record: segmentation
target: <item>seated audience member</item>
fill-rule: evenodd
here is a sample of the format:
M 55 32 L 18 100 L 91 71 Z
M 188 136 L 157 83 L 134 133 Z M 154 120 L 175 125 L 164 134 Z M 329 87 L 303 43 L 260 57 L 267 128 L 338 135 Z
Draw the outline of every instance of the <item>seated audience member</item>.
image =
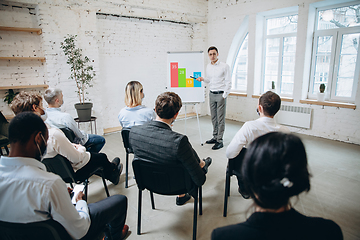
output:
M 130 144 L 132 145 L 135 157 L 152 160 L 152 161 L 166 164 L 167 163 L 182 163 L 194 182 L 198 186 L 202 186 L 207 178 L 205 176 L 212 161 L 213 160 L 209 157 L 203 160 L 200 159 L 188 140 L 187 136 L 181 134 L 176 132 L 172 131 L 171 125 L 177 117 L 182 104 L 181 98 L 176 93 L 170 92 L 165 92 L 158 96 L 155 103 L 156 120 L 147 123 L 143 125 L 132 127 L 130 133 Z M 181 205 L 185 204 L 192 197 L 187 193 L 176 198 L 176 204 Z
M 339 240 L 343 239 L 342 232 L 339 226 L 333 221 L 317 217 L 307 217 L 296 211 L 291 205 L 290 198 L 310 189 L 310 176 L 308 169 L 306 152 L 303 144 L 299 137 L 290 134 L 278 132 L 271 132 L 256 139 L 251 143 L 247 150 L 242 167 L 242 173 L 247 190 L 254 201 L 255 207 L 255 211 L 245 222 L 215 229 L 212 233 L 211 240 L 229 239 L 276 240 L 282 239 L 305 240 L 316 240 L 320 239 L 333 240 Z
M 85 147 L 87 151 L 97 153 L 101 150 L 105 143 L 105 138 L 99 135 L 92 134 L 88 134 L 83 132 L 79 129 L 77 124 L 72 116 L 68 113 L 62 112 L 60 108 L 64 104 L 62 90 L 50 88 L 45 91 L 44 98 L 48 104 L 48 109 L 47 107 L 46 112 L 47 118 L 46 123 L 52 127 L 60 128 L 64 128 L 66 127 L 70 129 L 74 132 L 75 136 L 75 143 L 81 144 Z
M 116 185 L 118 184 L 120 175 L 122 170 L 122 165 L 119 158 L 116 158 L 110 163 L 105 153 L 90 153 L 81 145 L 71 143 L 62 131 L 56 128 L 48 127 L 49 137 L 47 144 L 47 151 L 44 158 L 52 158 L 59 154 L 67 158 L 70 162 L 74 170 L 78 180 L 85 180 L 90 173 L 95 171 L 99 167 L 103 167 L 104 177 Z M 33 112 L 41 117 L 45 122 L 46 118 L 46 115 L 42 106 L 42 98 L 37 92 L 21 92 L 15 96 L 13 101 L 11 104 L 11 108 L 16 115 L 22 112 L 29 111 Z
M 233 159 L 240 153 L 241 149 L 249 144 L 256 138 L 266 133 L 276 131 L 289 132 L 288 128 L 280 125 L 275 122 L 274 118 L 275 114 L 279 111 L 281 104 L 281 99 L 275 92 L 269 91 L 262 95 L 259 99 L 257 109 L 256 109 L 260 117 L 256 120 L 245 122 L 244 124 L 234 137 L 227 148 L 226 155 L 228 159 Z M 239 185 L 239 191 L 244 198 L 249 198 L 249 196 L 244 190 L 243 184 L 241 178 L 241 176 L 237 176 Z
M 125 92 L 125 101 L 126 107 L 119 112 L 118 117 L 120 124 L 123 128 L 130 128 L 136 125 L 141 125 L 154 119 L 155 119 L 155 114 L 153 110 L 142 105 L 142 99 L 144 98 L 143 87 L 141 83 L 137 81 L 131 81 L 126 85 Z
M 127 210 L 127 200 L 126 196 L 118 195 L 114 195 L 98 202 L 87 205 L 83 198 L 84 194 L 80 191 L 76 196 L 76 203 L 75 208 L 72 204 L 67 187 L 61 178 L 57 175 L 47 172 L 45 165 L 40 162 L 47 148 L 48 130 L 42 119 L 37 115 L 31 112 L 24 112 L 15 116 L 9 126 L 9 138 L 11 149 L 8 157 L 1 156 L 0 161 L 0 220 L 13 223 L 25 223 L 38 222 L 52 219 L 58 222 L 62 225 L 72 238 L 77 239 L 92 239 L 103 232 L 106 224 L 110 224 L 110 233 L 113 239 L 122 239 L 127 235 L 128 227 L 125 223 Z

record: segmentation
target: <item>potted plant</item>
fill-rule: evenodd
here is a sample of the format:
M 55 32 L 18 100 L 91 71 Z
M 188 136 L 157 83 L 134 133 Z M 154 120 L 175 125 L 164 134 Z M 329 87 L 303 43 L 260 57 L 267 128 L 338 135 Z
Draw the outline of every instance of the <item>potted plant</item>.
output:
M 78 94 L 79 102 L 75 104 L 78 115 L 80 121 L 87 121 L 91 119 L 91 111 L 93 104 L 90 102 L 85 102 L 85 100 L 89 100 L 84 95 L 88 94 L 87 89 L 93 86 L 91 83 L 96 74 L 94 70 L 92 65 L 89 65 L 90 60 L 87 56 L 83 57 L 82 54 L 82 49 L 76 47 L 75 43 L 77 35 L 68 35 L 61 44 L 61 47 L 67 57 L 67 62 L 70 66 L 71 72 L 70 79 L 72 79 L 76 82 L 77 89 L 76 93 Z
M 14 98 L 19 92 L 14 92 L 14 90 L 13 89 L 9 89 L 6 93 L 5 91 L 5 96 L 3 100 L 9 105 L 10 105 Z
M 326 88 L 324 83 L 321 83 L 319 89 L 320 92 L 317 93 L 318 101 L 324 101 L 325 97 L 325 88 Z

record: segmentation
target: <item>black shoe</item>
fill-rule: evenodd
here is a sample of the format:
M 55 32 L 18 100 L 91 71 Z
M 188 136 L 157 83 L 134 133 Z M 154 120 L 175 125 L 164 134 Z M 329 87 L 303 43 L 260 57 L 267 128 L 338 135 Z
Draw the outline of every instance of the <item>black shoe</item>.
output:
M 191 199 L 191 196 L 187 193 L 186 192 L 185 196 L 181 197 L 176 197 L 176 205 L 180 206 L 185 204 L 185 203 Z
M 213 144 L 217 143 L 217 140 L 213 138 L 211 139 L 207 141 L 206 140 L 206 144 Z
M 205 175 L 208 171 L 208 168 L 211 164 L 212 163 L 212 159 L 209 157 L 205 158 L 207 159 L 203 159 L 203 160 L 205 163 L 204 167 L 202 168 L 205 173 Z
M 241 190 L 239 186 L 238 191 L 242 196 L 244 199 L 249 199 L 250 197 L 251 196 L 247 193 Z
M 107 180 L 109 180 L 115 185 L 117 185 L 118 184 L 120 179 L 120 175 L 122 171 L 123 167 L 123 164 L 121 163 L 119 163 L 116 167 L 111 174 L 111 177 Z M 113 160 L 113 162 L 116 166 L 116 162 L 115 164 Z
M 116 167 L 118 167 L 120 163 L 120 159 L 117 157 L 115 157 L 112 161 L 112 163 L 116 165 Z
M 214 146 L 213 145 L 212 149 L 215 150 L 219 149 L 223 147 L 223 143 L 221 142 L 216 142 Z

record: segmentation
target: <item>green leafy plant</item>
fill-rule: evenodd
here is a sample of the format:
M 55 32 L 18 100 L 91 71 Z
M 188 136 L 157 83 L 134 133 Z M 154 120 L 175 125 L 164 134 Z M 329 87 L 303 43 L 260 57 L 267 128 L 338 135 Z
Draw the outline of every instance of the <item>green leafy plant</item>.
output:
M 69 78 L 75 80 L 77 88 L 77 92 L 80 103 L 83 104 L 85 101 L 85 94 L 89 94 L 86 91 L 87 88 L 93 87 L 92 82 L 93 79 L 96 75 L 92 65 L 89 65 L 90 60 L 87 56 L 83 57 L 82 54 L 82 49 L 76 47 L 76 43 L 75 45 L 77 35 L 68 35 L 61 44 L 61 47 L 67 57 L 67 64 L 69 64 L 71 69 L 71 74 Z
M 323 82 L 321 85 L 320 83 L 319 91 L 320 89 L 320 93 L 324 93 L 325 89 L 325 85 Z
M 14 98 L 19 92 L 14 92 L 14 90 L 13 89 L 9 89 L 5 94 L 4 101 L 5 102 L 9 105 L 10 105 Z

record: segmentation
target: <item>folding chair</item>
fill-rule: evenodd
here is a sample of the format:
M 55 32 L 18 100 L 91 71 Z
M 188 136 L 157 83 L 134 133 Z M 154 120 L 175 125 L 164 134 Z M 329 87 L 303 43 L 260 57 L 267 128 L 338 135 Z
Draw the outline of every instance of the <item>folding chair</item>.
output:
M 106 182 L 103 176 L 103 170 L 102 168 L 98 168 L 95 172 L 90 173 L 88 177 L 84 180 L 77 179 L 75 173 L 71 164 L 66 158 L 59 154 L 52 158 L 46 158 L 41 161 L 46 165 L 47 171 L 52 172 L 60 176 L 64 181 L 65 182 L 70 184 L 73 189 L 73 183 L 79 184 L 82 183 L 85 185 L 85 197 L 87 200 L 88 186 L 88 182 L 89 184 L 88 178 L 95 174 L 101 177 L 103 182 L 104 187 L 107 197 L 111 196 L 110 195 L 107 186 Z
M 129 154 L 133 154 L 133 151 L 129 141 L 130 128 L 123 128 L 121 131 L 121 135 L 123 140 L 123 144 L 126 151 L 126 171 L 125 188 L 128 188 L 128 166 Z
M 198 203 L 199 201 L 199 214 L 202 215 L 202 188 L 195 185 L 187 171 L 182 164 L 176 164 L 168 165 L 156 163 L 150 160 L 140 159 L 135 157 L 132 164 L 139 192 L 138 201 L 138 219 L 137 234 L 141 235 L 141 214 L 142 192 L 143 190 L 148 189 L 150 193 L 152 209 L 155 209 L 153 193 L 164 195 L 178 195 L 188 193 L 194 198 L 193 229 L 193 239 L 196 240 L 197 225 Z
M 225 191 L 224 203 L 224 207 L 223 216 L 226 217 L 227 215 L 227 210 L 228 198 L 230 195 L 230 184 L 231 176 L 236 175 L 236 176 L 241 178 L 241 168 L 243 160 L 244 157 L 246 152 L 246 148 L 242 148 L 242 149 L 239 154 L 235 158 L 231 159 L 228 160 L 228 164 L 226 172 Z

